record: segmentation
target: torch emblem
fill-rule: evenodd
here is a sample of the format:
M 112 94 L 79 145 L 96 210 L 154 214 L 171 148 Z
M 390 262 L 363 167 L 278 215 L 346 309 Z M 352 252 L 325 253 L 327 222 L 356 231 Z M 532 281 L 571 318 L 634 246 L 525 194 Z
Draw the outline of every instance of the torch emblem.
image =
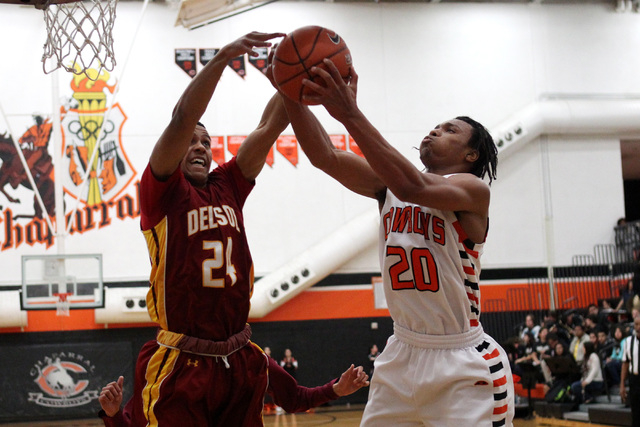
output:
M 95 206 L 116 196 L 128 185 L 136 174 L 122 147 L 121 132 L 126 116 L 118 103 L 109 110 L 107 105 L 108 95 L 114 93 L 115 85 L 109 85 L 110 74 L 104 70 L 99 74 L 94 70 L 90 70 L 95 81 L 84 75 L 74 75 L 71 84 L 73 91 L 70 108 L 62 113 L 62 122 L 64 159 L 66 163 L 65 190 L 77 198 L 84 200 L 88 206 Z M 83 176 L 87 176 L 88 184 L 83 186 Z M 80 195 L 81 188 L 85 188 Z

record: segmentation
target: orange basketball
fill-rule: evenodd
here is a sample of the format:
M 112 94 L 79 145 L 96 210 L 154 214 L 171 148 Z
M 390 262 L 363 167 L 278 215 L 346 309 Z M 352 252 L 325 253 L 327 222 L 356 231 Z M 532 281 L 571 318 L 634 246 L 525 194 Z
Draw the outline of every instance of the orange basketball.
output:
M 313 104 L 302 100 L 302 95 L 313 94 L 311 90 L 302 85 L 302 80 L 306 78 L 324 86 L 324 80 L 316 75 L 311 74 L 310 69 L 314 66 L 327 70 L 323 62 L 324 58 L 328 58 L 335 64 L 344 80 L 348 79 L 352 61 L 350 51 L 342 38 L 331 30 L 318 26 L 307 26 L 298 29 L 287 35 L 276 48 L 273 59 L 273 73 L 274 79 L 281 92 L 294 101 L 309 104 Z

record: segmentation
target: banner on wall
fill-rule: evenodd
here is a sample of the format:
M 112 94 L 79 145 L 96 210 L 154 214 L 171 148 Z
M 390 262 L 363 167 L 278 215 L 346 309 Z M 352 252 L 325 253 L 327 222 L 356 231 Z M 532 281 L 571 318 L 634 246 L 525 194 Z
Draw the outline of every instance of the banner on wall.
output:
M 242 55 L 237 57 L 233 58 L 228 62 L 228 66 L 234 70 L 240 77 L 244 79 L 246 75 L 246 70 L 245 59 L 244 55 Z M 204 66 L 218 53 L 220 49 L 216 48 L 208 49 L 199 49 L 199 53 L 200 63 Z
M 364 156 L 362 152 L 359 148 L 357 144 L 350 134 L 348 137 L 349 145 L 349 149 L 354 153 L 360 156 L 360 157 L 364 157 Z
M 264 74 L 266 73 L 269 50 L 265 47 L 262 48 L 253 48 L 254 52 L 258 53 L 258 56 L 253 57 L 249 56 L 249 63 Z
M 293 166 L 297 166 L 298 162 L 298 146 L 296 137 L 292 135 L 281 135 L 276 142 L 277 151 L 285 157 Z
M 80 417 L 95 417 L 100 409 L 98 398 L 102 387 L 122 375 L 131 381 L 125 381 L 125 397 L 130 396 L 133 383 L 133 364 L 131 342 L 103 343 L 81 343 L 65 343 L 0 347 L 0 365 L 7 367 L 1 378 L 3 392 L 3 397 L 0 401 L 0 419 L 66 419 Z
M 115 219 L 123 220 L 140 216 L 138 182 L 134 182 L 137 174 L 124 149 L 122 138 L 122 130 L 127 118 L 122 107 L 118 103 L 108 108 L 108 101 L 115 88 L 115 84 L 109 84 L 110 75 L 106 70 L 99 74 L 93 70 L 95 81 L 83 75 L 72 76 L 70 86 L 72 93 L 64 100 L 61 109 L 61 151 L 62 185 L 64 192 L 62 204 L 65 208 L 65 226 L 71 234 L 82 233 L 110 226 Z M 52 136 L 53 126 L 51 117 L 34 115 L 30 121 L 12 128 L 27 128 L 23 134 L 17 137 L 17 141 L 32 175 L 42 202 L 41 206 L 14 145 L 14 137 L 7 132 L 0 133 L 0 151 L 2 163 L 0 167 L 0 188 L 5 200 L 0 206 L 0 251 L 15 250 L 25 245 L 51 247 L 55 238 L 49 226 L 48 219 L 54 224 L 56 216 L 54 157 Z
M 212 158 L 215 163 L 219 165 L 223 164 L 225 162 L 224 141 L 224 136 L 211 136 L 211 144 Z
M 242 142 L 246 139 L 247 135 L 231 135 L 227 137 L 227 148 L 230 153 L 234 156 L 236 156 L 238 152 L 240 146 Z M 272 145 L 267 155 L 266 162 L 272 168 L 274 161 L 274 150 Z
M 334 146 L 340 150 L 346 151 L 346 140 L 345 135 L 337 135 L 333 134 L 335 135 L 329 135 L 330 139 Z
M 190 49 L 175 49 L 174 56 L 175 54 L 175 63 L 186 73 L 192 78 L 197 74 L 196 67 L 196 49 L 188 48 Z

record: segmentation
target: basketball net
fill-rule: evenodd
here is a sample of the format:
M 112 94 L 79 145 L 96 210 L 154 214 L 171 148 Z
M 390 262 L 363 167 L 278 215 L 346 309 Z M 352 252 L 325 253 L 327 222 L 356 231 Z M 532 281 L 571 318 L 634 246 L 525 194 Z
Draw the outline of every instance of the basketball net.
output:
M 71 293 L 57 293 L 53 295 L 57 297 L 56 306 L 56 315 L 60 317 L 63 316 L 70 317 L 70 302 L 67 297 L 73 294 Z
M 44 72 L 47 74 L 61 67 L 77 75 L 84 74 L 90 79 L 94 81 L 100 76 L 102 70 L 112 71 L 116 63 L 113 50 L 113 42 L 112 31 L 115 18 L 115 9 L 118 0 L 94 0 L 55 4 L 55 0 L 50 0 L 42 6 L 47 30 L 47 40 L 44 46 L 44 53 L 42 59 Z M 91 69 L 98 72 L 86 73 Z

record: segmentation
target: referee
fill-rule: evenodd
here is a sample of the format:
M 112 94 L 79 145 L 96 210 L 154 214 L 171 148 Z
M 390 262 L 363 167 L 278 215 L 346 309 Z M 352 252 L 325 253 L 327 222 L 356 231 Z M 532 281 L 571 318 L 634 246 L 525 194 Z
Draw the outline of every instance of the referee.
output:
M 620 394 L 624 403 L 627 399 L 627 392 L 625 388 L 625 381 L 628 376 L 629 380 L 629 403 L 631 408 L 632 418 L 632 427 L 640 427 L 640 314 L 634 318 L 634 328 L 635 334 L 632 334 L 625 342 L 623 353 L 620 389 Z

